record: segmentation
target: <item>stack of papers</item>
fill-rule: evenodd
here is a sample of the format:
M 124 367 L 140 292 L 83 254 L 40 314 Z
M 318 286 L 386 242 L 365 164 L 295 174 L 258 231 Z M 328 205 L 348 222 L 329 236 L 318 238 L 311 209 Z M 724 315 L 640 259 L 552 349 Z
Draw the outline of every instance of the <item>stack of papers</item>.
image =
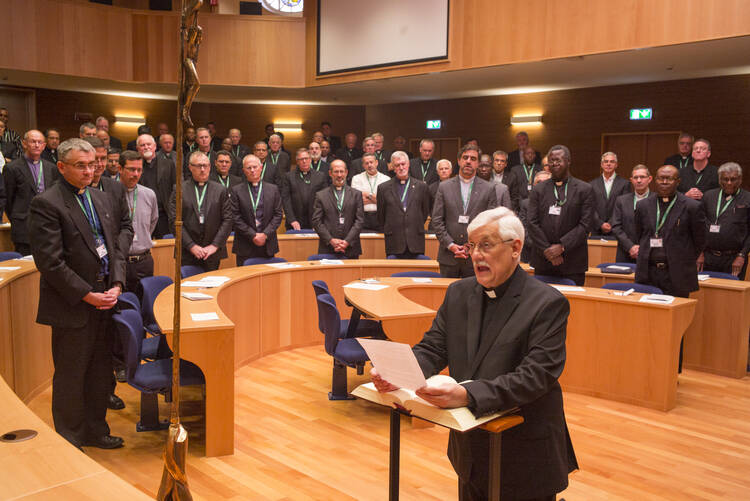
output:
M 355 282 L 348 284 L 344 285 L 345 288 L 359 289 L 366 290 L 370 290 L 374 291 L 381 290 L 390 286 L 387 285 L 375 283 Z
M 218 314 L 215 312 L 208 312 L 204 313 L 191 313 L 191 317 L 194 322 L 202 321 L 219 320 Z
M 184 281 L 180 284 L 184 287 L 197 287 L 210 288 L 217 287 L 221 285 L 230 280 L 230 278 L 225 276 L 207 276 L 195 281 Z
M 658 304 L 670 304 L 675 300 L 674 296 L 669 295 L 653 294 L 649 294 L 641 297 L 639 301 L 642 302 Z
M 299 234 L 294 234 L 295 237 L 303 237 L 301 238 L 307 237 L 312 238 L 316 238 L 319 236 L 315 233 L 297 233 Z
M 704 281 L 709 279 L 710 277 L 709 275 L 705 274 L 698 274 L 697 277 L 699 281 Z
M 280 269 L 301 267 L 301 265 L 294 263 L 283 262 L 281 263 L 274 263 L 266 264 L 271 267 Z
M 321 259 L 320 262 L 321 264 L 334 265 L 342 265 L 344 264 L 343 260 L 337 259 Z
M 567 286 L 555 284 L 548 284 L 551 286 L 562 292 L 569 292 L 578 291 L 583 292 L 586 290 L 582 287 L 572 286 Z
M 205 300 L 212 299 L 213 296 L 206 294 L 198 292 L 183 292 L 182 291 L 181 296 L 193 301 L 200 300 Z

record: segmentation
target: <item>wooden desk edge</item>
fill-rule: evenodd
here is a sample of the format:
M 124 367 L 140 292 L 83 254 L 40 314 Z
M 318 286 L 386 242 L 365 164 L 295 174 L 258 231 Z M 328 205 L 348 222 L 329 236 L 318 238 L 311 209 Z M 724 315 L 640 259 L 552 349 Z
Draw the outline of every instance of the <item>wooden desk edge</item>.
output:
M 524 422 L 524 418 L 516 413 L 512 415 L 504 416 L 499 417 L 478 427 L 492 433 L 499 433 L 506 430 L 521 424 Z

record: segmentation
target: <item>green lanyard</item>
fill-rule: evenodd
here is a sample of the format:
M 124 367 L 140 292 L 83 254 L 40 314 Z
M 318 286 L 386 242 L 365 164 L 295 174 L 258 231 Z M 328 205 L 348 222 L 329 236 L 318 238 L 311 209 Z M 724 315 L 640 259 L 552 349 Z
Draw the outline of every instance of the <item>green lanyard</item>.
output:
M 130 215 L 131 223 L 134 219 L 134 216 L 136 208 L 137 200 L 137 185 L 136 185 L 133 192 L 133 202 L 132 206 L 130 210 Z
M 523 163 L 522 166 L 524 170 L 526 178 L 527 178 L 527 184 L 530 185 L 532 184 L 532 176 L 534 171 L 533 166 L 534 168 L 534 164 L 531 165 L 527 171 L 527 169 L 525 163 Z
M 365 174 L 366 178 L 367 181 L 371 189 L 371 193 L 375 195 L 377 187 L 378 186 L 377 181 L 378 176 L 376 175 L 371 183 L 371 176 L 368 175 L 370 174 Z
M 240 147 L 241 145 L 238 144 L 236 147 L 236 149 L 234 153 L 236 157 L 239 157 Z
M 39 162 L 37 183 L 37 192 L 40 193 L 43 191 L 44 187 L 44 174 L 43 163 L 40 158 Z
M 263 162 L 263 167 L 262 172 L 260 178 L 262 181 L 264 178 L 264 177 L 266 169 L 266 161 Z
M 270 153 L 270 154 L 272 161 L 272 162 L 274 165 L 277 164 L 278 158 L 280 154 L 280 152 L 276 153 L 276 154 L 275 158 L 273 152 Z
M 564 194 L 565 198 L 561 201 L 560 201 L 558 192 L 556 184 L 554 187 L 554 193 L 556 200 L 556 205 L 561 207 L 562 206 L 567 202 L 568 182 L 566 179 L 565 186 Z
M 470 200 L 471 194 L 473 187 L 474 181 L 473 179 L 469 186 L 468 195 L 466 199 L 464 199 L 463 194 L 463 190 L 461 190 L 461 194 L 463 206 L 463 211 L 464 215 L 466 214 Z M 464 181 L 459 181 L 462 182 Z
M 229 175 L 227 175 L 226 182 L 226 183 L 223 181 L 221 175 L 218 176 L 219 181 L 224 187 L 228 189 L 229 187 L 230 180 Z
M 613 173 L 612 179 L 611 183 L 604 182 L 605 189 L 606 193 L 606 198 L 609 199 L 611 191 L 612 185 L 613 187 L 615 176 L 616 178 L 616 173 Z
M 301 179 L 307 184 L 311 184 L 311 180 L 305 178 L 302 172 L 298 172 Z
M 257 213 L 257 208 L 261 199 L 262 190 L 263 186 L 262 185 L 262 181 L 260 181 L 258 187 L 258 193 L 257 198 L 254 198 L 252 192 L 250 183 L 248 183 L 248 189 L 250 197 L 253 210 L 254 213 Z
M 726 204 L 722 207 L 722 200 L 724 196 L 723 190 L 720 190 L 720 195 L 717 201 L 716 213 L 716 217 L 715 221 L 717 224 L 719 218 L 726 210 L 733 201 L 735 197 L 739 195 L 741 190 L 738 189 L 737 195 L 733 195 L 728 198 Z
M 657 203 L 656 225 L 655 232 L 655 236 L 658 237 L 659 232 L 665 223 L 668 215 L 670 211 L 676 200 L 677 196 L 675 195 L 672 201 L 668 206 L 662 218 L 660 215 L 660 205 L 657 199 Z
M 406 183 L 402 194 L 400 200 L 403 206 L 403 204 L 405 199 L 410 185 L 410 178 L 408 178 Z M 464 212 L 466 212 L 466 208 L 468 204 L 468 201 L 464 208 Z M 472 180 L 472 184 L 473 186 L 473 182 Z
M 638 202 L 637 194 L 634 193 L 633 209 L 635 212 L 637 202 Z M 645 195 L 641 200 L 646 198 L 647 196 L 648 198 L 649 191 L 647 191 Z
M 703 175 L 703 173 L 701 173 L 698 177 L 696 181 L 694 186 L 697 187 L 701 180 Z
M 98 244 L 101 238 L 97 230 L 95 222 L 96 217 L 93 212 L 95 210 L 93 203 L 91 199 L 90 192 L 87 187 L 85 190 L 85 194 L 90 207 L 92 211 L 92 219 L 89 219 L 89 216 L 83 204 L 77 195 L 75 198 L 89 223 L 95 238 L 95 240 Z
M 194 186 L 199 212 L 203 211 L 202 210 L 202 206 L 207 189 L 207 185 L 204 185 L 202 192 L 199 196 L 199 193 L 198 186 L 196 185 Z
M 345 188 L 341 188 L 341 195 L 340 199 L 337 193 L 339 191 L 334 188 L 333 188 L 335 199 L 336 197 L 336 202 L 339 213 L 343 213 L 343 206 L 345 195 Z
M 421 166 L 422 175 L 423 181 L 424 181 L 426 177 L 426 173 L 428 172 L 430 166 L 431 160 L 426 161 L 426 165 L 420 162 Z
M 322 161 L 322 160 L 319 159 L 316 167 L 314 163 L 310 164 L 315 168 L 316 171 L 320 172 L 320 165 Z
M 688 165 L 688 164 L 690 157 L 684 159 L 684 165 L 682 159 L 679 160 L 680 165 L 680 169 L 686 168 Z

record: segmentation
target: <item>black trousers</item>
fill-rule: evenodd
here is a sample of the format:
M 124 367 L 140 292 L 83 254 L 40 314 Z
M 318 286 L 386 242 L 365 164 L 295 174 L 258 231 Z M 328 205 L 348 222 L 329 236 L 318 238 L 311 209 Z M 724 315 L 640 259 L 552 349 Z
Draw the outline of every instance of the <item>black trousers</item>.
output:
M 707 249 L 704 252 L 704 270 L 721 272 L 731 274 L 732 272 L 732 263 L 739 252 L 739 250 L 730 254 L 728 254 L 717 256 Z M 740 272 L 739 277 L 740 280 L 744 280 L 747 267 L 747 257 Z
M 130 292 L 137 293 L 137 291 L 140 279 L 147 277 L 153 276 L 154 270 L 154 263 L 152 255 L 148 252 L 140 261 L 126 261 L 126 278 L 125 291 Z
M 112 372 L 111 337 L 108 325 L 111 320 L 110 312 L 106 310 L 96 310 L 92 308 L 88 321 L 82 328 L 72 328 L 52 327 L 52 351 L 54 367 L 52 398 L 52 412 L 55 429 L 62 436 L 76 446 L 80 446 L 89 438 L 94 438 L 109 434 L 110 430 L 106 422 L 107 400 L 111 390 Z
M 456 265 L 451 265 L 439 264 L 439 271 L 442 276 L 448 278 L 461 278 L 470 277 L 475 275 L 471 259 L 456 259 Z
M 161 239 L 166 234 L 170 232 L 168 217 L 167 212 L 159 208 L 159 215 L 156 227 L 152 233 L 152 237 L 155 239 Z
M 195 265 L 201 267 L 206 272 L 218 270 L 221 259 L 218 251 L 205 260 L 198 259 L 189 251 L 183 249 L 182 258 L 182 265 Z
M 17 252 L 25 256 L 32 254 L 30 244 L 26 243 L 24 243 L 14 242 L 14 248 L 15 252 Z
M 369 212 L 365 211 L 364 214 L 364 221 L 362 229 L 363 232 L 383 232 L 378 220 L 376 211 Z

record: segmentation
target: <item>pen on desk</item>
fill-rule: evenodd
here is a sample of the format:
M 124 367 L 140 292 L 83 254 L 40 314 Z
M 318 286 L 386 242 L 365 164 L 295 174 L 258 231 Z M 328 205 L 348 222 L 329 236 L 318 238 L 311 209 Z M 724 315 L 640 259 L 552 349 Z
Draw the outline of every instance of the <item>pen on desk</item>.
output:
M 631 288 L 629 289 L 623 293 L 623 296 L 627 296 L 635 292 L 635 289 Z

